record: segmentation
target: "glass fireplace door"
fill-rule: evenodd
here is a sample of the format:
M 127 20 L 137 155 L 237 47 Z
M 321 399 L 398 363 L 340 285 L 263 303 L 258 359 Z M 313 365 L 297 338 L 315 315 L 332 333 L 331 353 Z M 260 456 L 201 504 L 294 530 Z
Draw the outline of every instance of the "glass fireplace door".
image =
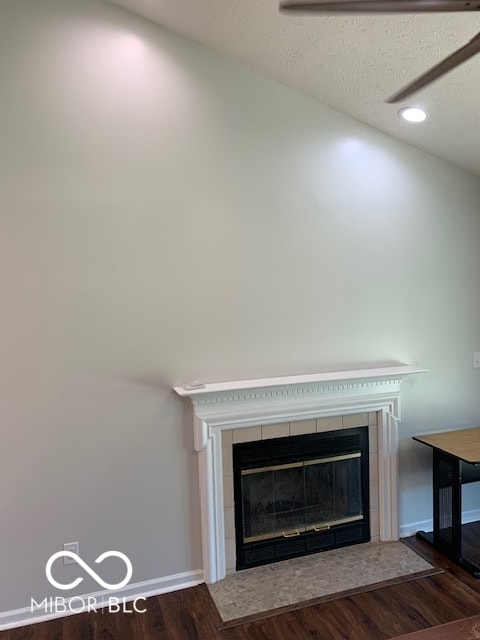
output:
M 304 532 L 327 530 L 333 526 L 363 519 L 362 501 L 361 452 L 349 454 L 246 470 L 241 470 L 243 531 L 244 542 L 254 542 L 279 537 L 294 537 Z

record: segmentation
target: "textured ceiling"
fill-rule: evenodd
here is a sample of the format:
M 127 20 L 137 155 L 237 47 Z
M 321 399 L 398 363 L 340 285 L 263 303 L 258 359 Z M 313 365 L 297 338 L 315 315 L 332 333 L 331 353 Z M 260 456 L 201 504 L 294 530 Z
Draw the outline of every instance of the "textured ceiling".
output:
M 116 4 L 227 55 L 248 67 L 393 136 L 407 142 L 466 170 L 480 176 L 480 128 L 477 123 L 480 112 L 480 56 L 475 57 L 399 105 L 387 105 L 384 100 L 399 89 L 471 39 L 480 29 L 480 13 L 372 16 L 289 16 L 278 13 L 278 0 L 110 0 Z M 423 125 L 411 125 L 399 119 L 396 112 L 405 105 L 424 106 L 431 116 Z

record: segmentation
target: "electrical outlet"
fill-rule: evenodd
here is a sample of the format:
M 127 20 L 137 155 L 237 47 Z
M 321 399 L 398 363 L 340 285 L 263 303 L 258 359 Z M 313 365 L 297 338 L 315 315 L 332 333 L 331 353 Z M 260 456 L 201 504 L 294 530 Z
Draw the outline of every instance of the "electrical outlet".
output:
M 473 367 L 476 368 L 480 368 L 480 352 L 474 352 L 473 357 Z
M 75 553 L 77 555 L 79 555 L 79 542 L 73 542 L 69 543 L 65 543 L 63 546 L 63 550 Z M 67 556 L 64 556 L 64 563 L 62 564 L 66 565 L 75 564 L 76 562 L 74 559 Z

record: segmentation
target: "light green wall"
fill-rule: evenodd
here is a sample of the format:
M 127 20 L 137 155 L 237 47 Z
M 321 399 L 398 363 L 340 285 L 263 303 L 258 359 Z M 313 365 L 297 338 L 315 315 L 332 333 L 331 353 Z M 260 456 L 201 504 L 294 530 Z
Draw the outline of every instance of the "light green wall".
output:
M 4 0 L 0 5 L 0 263 L 1 267 L 0 362 L 0 611 L 29 605 L 29 598 L 50 594 L 43 572 L 46 559 L 64 543 L 79 539 L 86 561 L 111 548 L 126 552 L 134 563 L 134 582 L 196 569 L 201 566 L 198 498 L 189 409 L 174 396 L 170 386 L 195 378 L 211 381 L 298 373 L 395 360 L 419 364 L 432 372 L 404 382 L 401 471 L 401 523 L 405 525 L 430 516 L 428 456 L 409 436 L 436 428 L 473 425 L 480 420 L 479 371 L 472 369 L 472 352 L 480 349 L 479 180 L 240 67 L 195 44 L 111 6 L 89 0 Z M 81 590 L 94 592 L 99 586 L 86 578 Z

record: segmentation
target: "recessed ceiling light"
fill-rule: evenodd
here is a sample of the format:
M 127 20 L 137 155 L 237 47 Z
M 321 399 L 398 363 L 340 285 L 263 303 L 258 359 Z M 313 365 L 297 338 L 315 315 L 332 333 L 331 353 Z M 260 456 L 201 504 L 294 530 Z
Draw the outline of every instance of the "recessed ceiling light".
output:
M 415 123 L 419 123 L 425 121 L 428 116 L 426 111 L 420 108 L 414 107 L 408 107 L 400 110 L 398 115 L 409 122 Z

